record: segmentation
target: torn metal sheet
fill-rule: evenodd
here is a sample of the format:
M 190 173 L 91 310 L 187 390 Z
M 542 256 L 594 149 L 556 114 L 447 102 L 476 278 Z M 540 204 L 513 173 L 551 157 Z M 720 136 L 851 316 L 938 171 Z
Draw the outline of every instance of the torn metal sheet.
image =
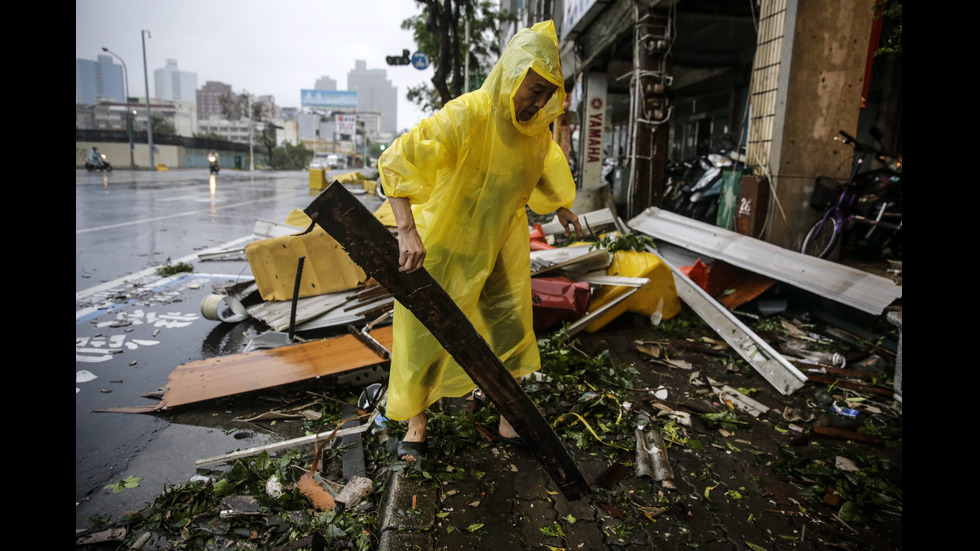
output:
M 723 385 L 719 387 L 717 382 L 709 379 L 712 385 L 712 389 L 723 403 L 731 403 L 734 408 L 747 413 L 755 417 L 767 412 L 770 408 L 727 385 Z
M 611 225 L 615 227 L 616 219 L 610 208 L 605 208 L 578 215 L 578 217 L 584 233 L 588 234 L 589 230 L 597 231 L 601 228 L 605 228 Z M 542 230 L 546 235 L 559 234 L 563 234 L 566 228 L 561 225 L 556 216 L 554 220 L 542 225 Z
M 879 315 L 896 300 L 902 298 L 902 287 L 891 280 L 826 260 L 806 255 L 712 225 L 707 224 L 654 207 L 650 207 L 629 222 L 629 226 L 634 230 L 706 256 L 795 286 L 823 297 L 874 315 Z
M 394 299 L 387 293 L 366 301 L 364 297 L 378 290 L 384 291 L 382 287 L 374 286 L 358 292 L 342 291 L 297 299 L 295 331 L 306 331 L 323 328 L 343 326 L 364 321 L 376 316 L 376 310 L 389 311 L 393 309 Z M 291 303 L 287 301 L 266 301 L 247 307 L 247 312 L 254 318 L 265 323 L 274 331 L 282 331 L 288 328 L 291 308 Z
M 637 441 L 636 450 L 636 476 L 641 477 L 645 476 L 650 477 L 657 481 L 672 480 L 674 476 L 667 455 L 665 444 L 657 429 L 647 432 L 637 427 L 635 431 Z
M 649 278 L 636 277 L 614 276 L 606 275 L 605 272 L 596 272 L 587 274 L 578 278 L 578 280 L 590 283 L 596 285 L 610 285 L 635 287 L 639 288 L 650 282 Z
M 592 249 L 586 246 L 574 246 L 534 251 L 530 251 L 530 260 L 532 276 L 536 276 L 548 272 L 560 269 L 570 273 L 575 278 L 574 274 L 583 274 L 608 268 L 612 261 L 612 253 L 605 249 Z
M 274 452 L 310 444 L 316 444 L 322 439 L 340 438 L 351 435 L 364 433 L 375 425 L 375 419 L 379 412 L 374 411 L 363 424 L 352 427 L 321 432 L 317 434 L 300 437 L 293 439 L 241 450 L 237 450 L 218 456 L 200 459 L 195 461 L 195 466 L 200 467 L 220 463 L 224 463 L 243 458 L 256 456 L 263 452 Z
M 253 229 L 253 235 L 260 239 L 281 237 L 293 234 L 303 230 L 304 228 L 266 220 L 258 219 Z
M 673 272 L 676 287 L 680 298 L 714 329 L 719 335 L 724 340 L 780 393 L 787 395 L 802 387 L 807 380 L 806 376 L 775 350 L 740 321 L 728 310 L 721 305 L 673 265 L 661 258 Z M 651 249 L 652 254 L 658 254 Z
M 351 334 L 337 337 L 290 345 L 268 350 L 261 350 L 191 362 L 181 365 L 172 372 L 165 391 L 156 405 L 106 409 L 96 411 L 123 413 L 148 413 L 182 405 L 268 388 L 323 376 L 328 376 L 378 364 L 386 361 Z M 388 350 L 392 345 L 392 327 L 386 326 L 374 330 L 371 335 Z

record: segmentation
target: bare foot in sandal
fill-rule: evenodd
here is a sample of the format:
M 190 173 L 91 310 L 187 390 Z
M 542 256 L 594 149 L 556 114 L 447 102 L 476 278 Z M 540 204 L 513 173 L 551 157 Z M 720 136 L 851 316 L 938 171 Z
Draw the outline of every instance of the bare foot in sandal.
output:
M 498 429 L 498 433 L 501 441 L 507 444 L 517 447 L 526 447 L 526 443 L 524 441 L 507 420 L 501 415 Z
M 408 428 L 402 441 L 398 442 L 397 459 L 411 463 L 415 462 L 418 458 L 417 456 L 425 451 L 425 444 L 427 420 L 426 414 L 422 412 L 409 419 L 408 424 Z

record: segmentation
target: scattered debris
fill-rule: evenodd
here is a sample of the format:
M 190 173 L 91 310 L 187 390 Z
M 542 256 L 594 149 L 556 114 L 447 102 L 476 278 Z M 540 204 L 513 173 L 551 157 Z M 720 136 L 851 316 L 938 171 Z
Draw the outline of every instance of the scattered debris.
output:
M 650 477 L 657 481 L 672 480 L 674 476 L 666 451 L 666 446 L 658 430 L 644 431 L 638 428 L 635 432 L 637 441 L 636 448 L 636 477 Z
M 354 476 L 348 482 L 341 492 L 334 497 L 338 508 L 344 508 L 351 509 L 355 507 L 367 496 L 372 492 L 374 488 L 372 480 L 364 477 Z
M 223 397 L 373 366 L 386 361 L 351 334 L 301 343 L 270 350 L 261 350 L 191 362 L 181 365 L 171 373 L 165 391 L 156 405 L 105 409 L 96 411 L 124 413 L 147 413 L 215 398 Z M 390 348 L 392 341 L 391 325 L 374 329 L 372 336 L 386 348 Z
M 712 389 L 718 396 L 721 402 L 740 411 L 743 411 L 755 417 L 768 411 L 769 407 L 754 400 L 726 384 L 719 387 L 717 382 L 709 379 Z
M 683 301 L 708 322 L 727 343 L 782 394 L 790 394 L 803 386 L 807 377 L 741 322 L 737 320 L 731 312 L 717 304 L 705 290 L 695 284 L 675 267 L 667 263 L 674 273 L 678 293 Z

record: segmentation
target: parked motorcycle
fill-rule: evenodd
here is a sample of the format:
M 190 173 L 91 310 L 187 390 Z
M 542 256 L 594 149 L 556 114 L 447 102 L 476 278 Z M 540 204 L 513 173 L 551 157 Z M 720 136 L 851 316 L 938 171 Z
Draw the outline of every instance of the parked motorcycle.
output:
M 714 224 L 717 217 L 718 205 L 722 187 L 723 170 L 734 167 L 737 161 L 741 162 L 745 160 L 734 151 L 724 151 L 703 155 L 693 160 L 669 167 L 663 205 L 665 209 L 699 221 Z
M 210 173 L 215 174 L 219 172 L 220 168 L 218 160 L 218 156 L 213 153 L 208 155 Z
M 97 164 L 93 164 L 92 162 L 88 161 L 85 162 L 85 167 L 87 171 L 92 172 L 96 170 L 108 172 L 111 172 L 113 169 L 111 165 L 108 161 L 106 155 L 102 153 Z
M 902 155 L 890 153 L 872 145 L 862 143 L 842 130 L 835 139 L 853 147 L 855 158 L 849 178 L 844 183 L 824 176 L 818 177 L 810 207 L 823 212 L 806 234 L 800 250 L 805 254 L 826 258 L 840 242 L 862 257 L 881 257 L 900 260 L 902 256 Z M 881 131 L 874 127 L 869 131 L 876 142 L 881 143 Z M 878 161 L 878 167 L 862 171 L 867 161 Z

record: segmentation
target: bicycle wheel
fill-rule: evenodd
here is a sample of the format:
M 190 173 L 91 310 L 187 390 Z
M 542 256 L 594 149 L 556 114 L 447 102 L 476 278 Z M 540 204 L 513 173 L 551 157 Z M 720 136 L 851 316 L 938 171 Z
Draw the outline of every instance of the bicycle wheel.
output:
M 822 258 L 826 258 L 840 240 L 841 234 L 841 225 L 837 217 L 831 215 L 827 215 L 816 221 L 807 233 L 803 241 L 801 248 L 801 252 L 808 255 Z

